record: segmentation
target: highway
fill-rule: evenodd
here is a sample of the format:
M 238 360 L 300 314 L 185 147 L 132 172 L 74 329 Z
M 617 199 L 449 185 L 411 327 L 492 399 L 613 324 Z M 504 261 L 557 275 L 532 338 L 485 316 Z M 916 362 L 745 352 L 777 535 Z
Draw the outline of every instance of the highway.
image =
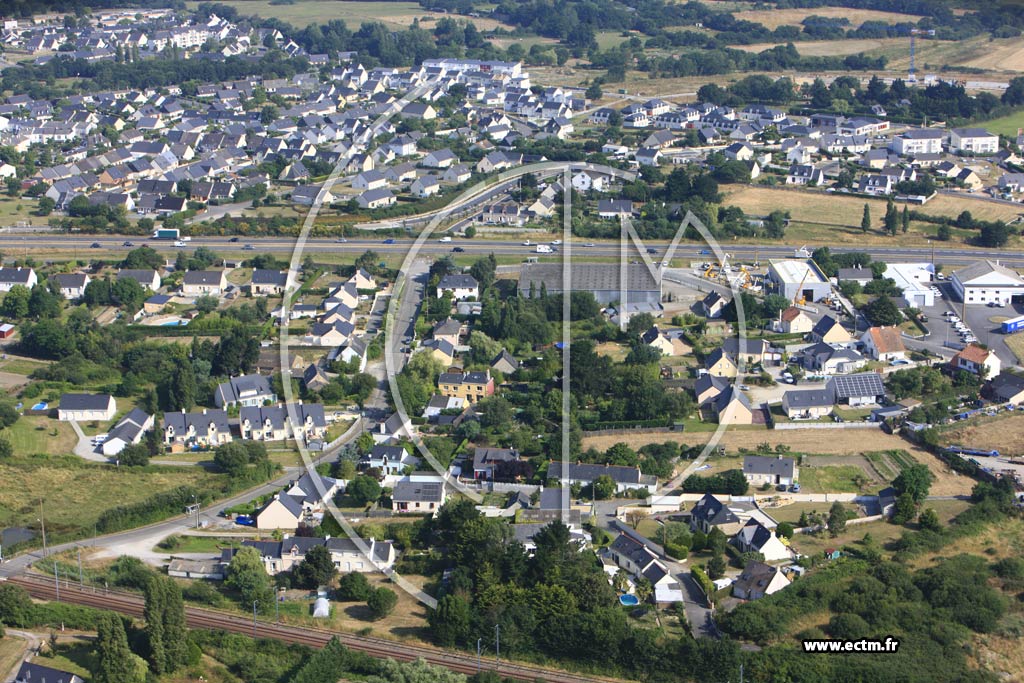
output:
M 177 248 L 169 241 L 148 239 L 137 236 L 87 236 L 49 233 L 37 234 L 0 234 L 0 251 L 9 255 L 32 250 L 63 250 L 95 253 L 97 258 L 109 257 L 110 253 L 127 253 L 130 248 L 122 246 L 125 241 L 132 241 L 136 247 L 145 244 L 170 256 L 182 250 L 191 251 L 201 246 L 222 252 L 250 253 L 242 248 L 248 244 L 254 245 L 251 253 L 292 253 L 296 240 L 291 237 L 238 237 L 236 242 L 225 236 L 193 237 L 184 248 Z M 449 244 L 430 239 L 420 249 L 423 255 L 438 256 L 451 253 L 453 248 L 460 247 L 466 254 L 535 257 L 535 248 L 522 245 L 525 239 L 486 239 L 479 236 L 471 240 L 455 238 Z M 335 238 L 311 238 L 306 241 L 305 253 L 314 255 L 324 253 L 356 256 L 370 249 L 382 254 L 405 256 L 412 246 L 412 238 L 394 238 L 394 244 L 385 244 L 383 239 L 351 238 L 341 243 Z M 946 249 L 936 248 L 933 253 L 936 264 L 965 264 L 978 259 L 998 260 L 1005 265 L 1024 267 L 1024 251 L 970 248 L 960 246 Z M 878 260 L 931 262 L 932 250 L 926 247 L 854 247 L 831 247 L 834 253 L 865 251 Z M 733 258 L 745 261 L 792 258 L 799 245 L 726 244 L 722 246 Z M 578 238 L 574 241 L 573 258 L 585 261 L 589 258 L 615 258 L 621 253 L 618 241 L 594 241 Z M 697 242 L 681 242 L 673 258 L 684 261 L 711 260 L 711 256 L 700 254 L 707 246 Z M 645 245 L 658 251 L 652 258 L 664 258 L 669 243 L 651 241 Z M 542 236 L 529 236 L 531 243 L 546 243 L 555 237 L 546 234 Z M 93 243 L 101 244 L 99 248 L 90 248 Z M 593 243 L 593 247 L 580 246 Z

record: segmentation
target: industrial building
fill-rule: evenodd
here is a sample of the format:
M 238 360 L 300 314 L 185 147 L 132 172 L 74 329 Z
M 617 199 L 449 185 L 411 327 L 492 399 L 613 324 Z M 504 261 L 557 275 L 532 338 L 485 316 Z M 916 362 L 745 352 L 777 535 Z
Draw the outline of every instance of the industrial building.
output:
M 831 293 L 831 284 L 828 279 L 816 264 L 810 259 L 770 260 L 766 281 L 768 286 L 768 292 L 782 295 L 791 301 L 809 303 L 826 299 Z
M 902 299 L 905 306 L 919 308 L 933 306 L 935 297 L 931 282 L 934 276 L 934 265 L 930 263 L 897 263 L 888 265 L 882 277 L 893 280 L 902 293 Z
M 623 298 L 620 283 L 620 265 L 604 263 L 573 263 L 570 267 L 557 263 L 526 263 L 522 268 L 518 289 L 521 297 L 540 296 L 542 290 L 549 295 L 563 293 L 565 267 L 571 268 L 571 291 L 582 291 L 591 292 L 599 304 L 606 306 Z M 644 304 L 655 307 L 660 307 L 662 292 L 661 278 L 654 276 L 644 264 L 631 264 L 626 267 L 626 301 L 629 305 Z
M 996 303 L 1005 305 L 1013 302 L 1016 297 L 1024 296 L 1024 280 L 1016 271 L 988 260 L 981 260 L 953 273 L 951 279 L 954 289 L 962 300 L 968 305 Z

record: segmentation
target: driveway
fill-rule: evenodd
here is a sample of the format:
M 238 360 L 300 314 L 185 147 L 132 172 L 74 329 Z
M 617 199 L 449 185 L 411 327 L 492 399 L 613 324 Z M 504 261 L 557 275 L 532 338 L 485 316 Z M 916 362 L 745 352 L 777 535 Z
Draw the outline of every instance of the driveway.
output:
M 96 462 L 108 463 L 111 461 L 106 456 L 98 452 L 96 448 L 92 443 L 91 438 L 84 434 L 79 424 L 75 421 L 69 421 L 78 438 L 78 442 L 73 449 L 74 454 L 84 459 Z
M 714 610 L 707 608 L 704 595 L 690 574 L 689 570 L 676 563 L 670 563 L 670 567 L 683 589 L 684 599 L 683 603 L 686 616 L 694 637 L 699 638 L 719 638 L 720 634 L 713 619 Z

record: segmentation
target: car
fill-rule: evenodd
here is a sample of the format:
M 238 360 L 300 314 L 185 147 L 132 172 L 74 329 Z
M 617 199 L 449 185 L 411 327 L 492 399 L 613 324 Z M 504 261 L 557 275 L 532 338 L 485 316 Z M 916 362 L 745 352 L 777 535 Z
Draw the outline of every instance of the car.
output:
M 709 249 L 702 249 L 698 251 L 698 255 L 704 256 L 713 254 L 711 253 L 713 252 Z
M 348 240 L 347 239 L 342 237 L 343 238 L 339 238 L 335 241 L 338 243 L 347 243 Z
M 530 240 L 527 240 L 522 243 L 522 246 L 524 246 L 528 247 L 533 246 Z
M 593 243 L 588 242 L 583 245 L 584 247 L 591 248 L 595 246 L 595 244 Z
M 936 279 L 941 281 L 946 279 L 946 277 L 944 274 L 940 273 L 936 274 Z
M 386 238 L 382 243 L 387 245 L 391 245 L 396 243 L 395 239 L 391 238 Z
M 749 386 L 744 384 L 741 384 L 737 387 L 742 391 L 749 391 Z
M 790 488 L 790 491 L 794 493 L 799 493 L 800 491 L 800 485 L 797 483 L 793 483 Z
M 561 245 L 562 243 L 562 241 L 558 239 L 554 240 L 549 244 L 556 246 Z
M 900 366 L 909 365 L 909 361 L 908 361 L 904 359 L 894 359 L 896 360 L 891 361 L 890 365 L 893 366 Z
M 102 245 L 98 242 L 93 242 L 90 246 L 90 248 L 101 248 Z
M 439 242 L 444 243 L 448 243 L 452 241 L 452 237 L 447 235 L 442 237 L 439 240 Z
M 256 521 L 249 515 L 238 515 L 235 519 L 235 523 L 238 525 L 255 527 Z
M 125 241 L 122 246 L 125 247 L 133 247 L 135 246 L 133 242 L 129 241 Z
M 658 254 L 657 249 L 653 248 L 647 248 L 646 250 L 647 254 Z
M 255 250 L 255 249 L 254 245 L 250 244 L 246 244 L 243 246 L 243 250 Z
M 228 241 L 231 243 L 235 243 L 239 242 L 239 237 L 235 236 L 237 237 L 231 237 Z
M 458 246 L 452 248 L 452 252 L 458 253 L 462 253 L 466 250 L 462 247 Z

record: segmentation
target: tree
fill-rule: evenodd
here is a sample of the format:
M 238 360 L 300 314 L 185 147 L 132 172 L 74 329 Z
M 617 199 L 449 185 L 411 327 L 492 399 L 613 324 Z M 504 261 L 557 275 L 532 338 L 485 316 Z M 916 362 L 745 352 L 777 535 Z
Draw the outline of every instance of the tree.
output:
M 391 613 L 397 604 L 397 596 L 395 592 L 385 587 L 378 587 L 370 596 L 367 601 L 367 605 L 371 612 L 373 619 L 380 619 Z
M 363 601 L 368 600 L 373 589 L 365 575 L 359 572 L 351 572 L 344 575 L 340 578 L 336 595 L 338 599 L 345 601 Z
M 948 224 L 943 223 L 939 225 L 936 234 L 936 238 L 941 241 L 949 241 L 951 238 L 951 230 Z
M 98 618 L 96 647 L 98 654 L 96 666 L 92 679 L 96 683 L 140 683 L 145 680 L 145 671 L 140 672 L 136 662 L 137 658 L 129 648 L 124 624 L 120 616 L 110 612 L 105 612 Z
M 894 236 L 897 234 L 899 223 L 899 215 L 894 203 L 890 198 L 887 205 L 886 213 L 884 217 L 884 227 L 886 232 L 890 235 Z
M 594 79 L 585 92 L 586 99 L 591 100 L 599 100 L 603 95 L 600 79 Z
M 724 575 L 726 568 L 726 563 L 724 558 L 720 555 L 716 555 L 709 560 L 706 566 L 706 572 L 709 578 L 713 580 L 720 578 Z
M 21 416 L 13 404 L 8 400 L 0 400 L 0 428 L 4 428 L 9 427 L 16 423 Z
M 247 547 L 242 547 L 236 553 L 227 568 L 225 586 L 237 592 L 242 605 L 251 608 L 253 601 L 258 601 L 261 609 L 265 611 L 272 607 L 275 599 L 275 592 L 270 577 L 267 573 L 259 553 L 255 548 Z
M 920 514 L 918 518 L 918 522 L 922 530 L 937 532 L 941 530 L 941 523 L 937 514 L 933 508 L 925 508 Z
M 37 214 L 40 216 L 49 216 L 56 206 L 56 202 L 50 197 L 42 196 L 38 201 Z
M 469 224 L 463 231 L 464 236 L 468 239 L 472 239 L 477 235 L 477 230 L 475 226 Z
M 879 296 L 865 307 L 864 312 L 872 323 L 879 326 L 894 326 L 899 324 L 903 321 L 903 316 L 899 309 L 888 296 Z
M 432 633 L 437 644 L 443 647 L 451 647 L 465 643 L 468 639 L 471 629 L 472 614 L 470 605 L 465 599 L 458 595 L 446 595 L 438 603 L 437 607 L 428 614 L 428 620 Z
M 28 303 L 28 315 L 34 319 L 53 318 L 59 318 L 62 309 L 61 298 L 48 287 L 44 286 L 36 286 L 31 291 Z
M 831 507 L 829 514 L 827 523 L 829 531 L 831 537 L 834 538 L 841 534 L 846 528 L 847 511 L 844 505 L 840 502 L 836 500 Z
M 903 493 L 897 497 L 891 519 L 893 523 L 901 525 L 912 521 L 917 513 L 917 507 L 912 496 L 908 493 Z
M 28 316 L 29 310 L 29 301 L 31 294 L 30 290 L 23 285 L 14 285 L 6 294 L 0 307 L 0 312 L 4 317 L 22 319 Z
M 789 539 L 793 538 L 794 532 L 794 528 L 792 524 L 788 522 L 780 522 L 777 528 L 777 534 L 782 537 Z
M 297 583 L 300 587 L 312 589 L 320 586 L 329 584 L 337 574 L 330 552 L 325 545 L 316 545 L 309 549 L 302 561 L 293 572 Z
M 33 609 L 32 599 L 24 588 L 10 583 L 0 583 L 0 622 L 12 626 L 29 626 L 31 613 Z
M 382 492 L 379 482 L 373 477 L 366 475 L 359 475 L 350 481 L 344 493 L 359 505 L 365 505 L 378 500 Z
M 915 464 L 900 473 L 893 482 L 893 486 L 899 494 L 909 494 L 916 505 L 921 503 L 927 498 L 934 476 L 925 464 Z
M 871 228 L 871 223 L 870 208 L 868 203 L 864 203 L 863 210 L 861 222 L 861 228 L 862 232 L 867 233 Z
M 907 205 L 904 205 L 903 210 L 901 216 L 901 228 L 903 233 L 906 234 L 909 229 L 910 220 L 909 209 Z
M 638 529 L 639 525 L 648 517 L 647 513 L 641 510 L 634 510 L 626 513 L 626 521 L 634 530 Z
M 598 500 L 607 500 L 614 496 L 616 489 L 615 481 L 608 475 L 599 475 L 592 483 L 593 497 Z

